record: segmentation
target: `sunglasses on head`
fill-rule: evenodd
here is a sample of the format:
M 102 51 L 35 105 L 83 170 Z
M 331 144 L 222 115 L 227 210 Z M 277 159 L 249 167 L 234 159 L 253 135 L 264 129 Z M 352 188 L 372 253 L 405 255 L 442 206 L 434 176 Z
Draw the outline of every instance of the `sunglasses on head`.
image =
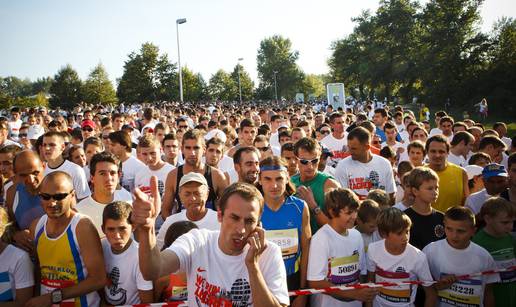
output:
M 94 130 L 90 127 L 85 127 L 81 129 L 84 131 L 92 132 Z
M 311 160 L 303 159 L 299 159 L 298 157 L 299 162 L 303 165 L 306 165 L 310 163 L 313 165 L 317 164 L 319 162 L 319 158 L 315 158 Z
M 71 191 L 67 193 L 58 193 L 54 194 L 40 193 L 39 195 L 43 200 L 47 201 L 51 199 L 53 199 L 57 201 L 60 201 L 64 199 L 74 191 Z

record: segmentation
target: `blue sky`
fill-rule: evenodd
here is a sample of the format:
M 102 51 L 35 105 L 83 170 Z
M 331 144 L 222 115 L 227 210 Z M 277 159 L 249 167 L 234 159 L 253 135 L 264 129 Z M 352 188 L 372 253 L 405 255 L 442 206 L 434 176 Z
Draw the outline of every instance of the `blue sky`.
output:
M 258 1 L 214 0 L 167 1 L 163 0 L 91 0 L 85 1 L 65 0 L 0 0 L 0 76 L 13 75 L 22 78 L 34 79 L 45 76 L 53 76 L 60 68 L 69 62 L 84 80 L 97 63 L 102 62 L 113 81 L 122 75 L 124 62 L 130 52 L 138 50 L 142 43 L 148 41 L 158 45 L 161 51 L 167 53 L 173 62 L 177 62 L 177 50 L 175 20 L 179 18 L 187 18 L 188 22 L 180 26 L 181 62 L 195 72 L 201 72 L 206 80 L 219 69 L 231 71 L 239 58 L 244 58 L 242 64 L 256 81 L 256 55 L 261 39 L 277 34 L 290 38 L 294 49 L 300 52 L 299 64 L 306 73 L 326 73 L 328 69 L 326 62 L 331 53 L 329 49 L 331 42 L 351 33 L 353 29 L 351 18 L 359 15 L 363 9 L 376 10 L 379 0 L 311 0 L 262 0 Z M 482 30 L 489 31 L 496 20 L 502 16 L 516 17 L 516 0 L 485 0 L 480 13 L 483 19 Z

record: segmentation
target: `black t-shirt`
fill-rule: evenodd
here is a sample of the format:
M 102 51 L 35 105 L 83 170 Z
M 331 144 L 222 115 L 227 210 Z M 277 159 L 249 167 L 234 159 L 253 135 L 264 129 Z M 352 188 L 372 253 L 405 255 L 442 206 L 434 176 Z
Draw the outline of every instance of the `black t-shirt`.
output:
M 442 212 L 432 209 L 432 213 L 429 215 L 421 215 L 412 209 L 414 208 L 408 208 L 403 212 L 409 216 L 412 222 L 412 226 L 410 232 L 410 238 L 409 243 L 414 246 L 421 250 L 430 243 L 444 238 L 445 236 L 443 220 L 444 220 L 444 215 Z

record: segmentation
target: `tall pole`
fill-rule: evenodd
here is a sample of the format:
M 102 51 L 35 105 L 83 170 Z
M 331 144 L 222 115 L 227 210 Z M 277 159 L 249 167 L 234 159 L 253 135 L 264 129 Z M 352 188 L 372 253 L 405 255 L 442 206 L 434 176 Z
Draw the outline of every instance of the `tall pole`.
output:
M 177 39 L 178 55 L 178 59 L 179 79 L 179 86 L 180 98 L 180 102 L 183 102 L 183 95 L 182 76 L 182 71 L 180 59 L 180 47 L 179 32 L 178 27 L 179 29 L 179 24 L 182 24 L 186 22 L 186 18 L 176 19 L 176 33 Z
M 277 76 L 276 78 L 278 71 L 273 71 L 274 75 L 275 89 L 275 98 L 276 102 L 278 101 L 277 90 Z
M 244 58 L 239 58 L 238 61 L 237 69 L 238 71 L 238 80 L 239 92 L 240 104 L 242 104 L 242 91 L 241 87 L 240 72 L 240 61 L 244 60 L 242 59 Z

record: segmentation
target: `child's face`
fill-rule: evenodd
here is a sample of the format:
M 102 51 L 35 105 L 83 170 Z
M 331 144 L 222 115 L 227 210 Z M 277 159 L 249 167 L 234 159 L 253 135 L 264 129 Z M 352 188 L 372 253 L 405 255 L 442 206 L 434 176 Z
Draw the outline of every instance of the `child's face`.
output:
M 437 200 L 439 192 L 439 186 L 437 180 L 427 180 L 422 183 L 419 188 L 413 188 L 412 191 L 415 197 L 415 199 L 421 201 L 422 203 L 429 204 L 434 202 Z
M 377 222 L 375 218 L 372 218 L 367 221 L 368 222 L 364 222 L 359 218 L 356 219 L 358 225 L 359 225 L 361 232 L 366 234 L 371 235 L 377 230 Z
M 447 242 L 454 248 L 459 249 L 464 249 L 469 246 L 470 239 L 474 235 L 475 231 L 475 227 L 470 222 L 466 221 L 456 221 L 446 218 L 445 217 L 444 223 L 446 238 Z
M 337 219 L 338 223 L 347 229 L 349 229 L 353 228 L 357 217 L 357 211 L 355 210 L 351 210 L 347 207 L 345 208 L 340 209 L 339 215 L 338 217 L 334 217 L 334 219 Z
M 493 217 L 486 215 L 484 218 L 486 222 L 486 228 L 488 228 L 490 233 L 496 237 L 500 237 L 505 235 L 511 232 L 513 226 L 514 218 L 512 218 L 505 212 L 499 212 Z
M 406 228 L 397 232 L 390 232 L 385 236 L 384 237 L 386 241 L 386 243 L 393 247 L 394 248 L 400 250 L 404 250 L 406 247 L 409 241 L 410 235 L 410 228 Z
M 119 220 L 107 219 L 103 226 L 103 230 L 110 245 L 113 251 L 123 251 L 129 241 L 131 237 L 132 229 L 132 225 L 127 222 L 127 220 Z

